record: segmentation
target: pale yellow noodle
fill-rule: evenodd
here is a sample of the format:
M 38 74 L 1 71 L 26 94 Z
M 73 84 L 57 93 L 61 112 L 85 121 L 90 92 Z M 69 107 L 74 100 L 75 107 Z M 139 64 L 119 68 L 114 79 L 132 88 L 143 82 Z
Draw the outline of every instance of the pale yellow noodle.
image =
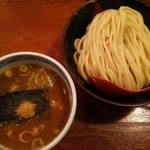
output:
M 116 10 L 114 9 L 106 10 L 96 15 L 91 23 L 87 27 L 85 35 L 80 39 L 76 39 L 74 43 L 76 50 L 74 54 L 74 59 L 77 66 L 79 72 L 84 79 L 88 82 L 88 78 L 91 76 L 99 77 L 106 80 L 110 81 L 124 88 L 131 90 L 137 90 L 146 87 L 150 84 L 150 32 L 144 23 L 142 15 L 139 12 L 128 7 L 123 6 Z
M 35 138 L 32 143 L 31 145 L 32 149 L 33 150 L 39 150 L 44 146 L 44 142 L 43 142 L 42 138 L 38 137 L 40 138 Z
M 19 140 L 24 143 L 28 143 L 29 142 L 26 138 L 25 140 L 23 136 L 26 134 L 31 134 L 31 132 L 26 130 L 24 131 L 19 134 Z

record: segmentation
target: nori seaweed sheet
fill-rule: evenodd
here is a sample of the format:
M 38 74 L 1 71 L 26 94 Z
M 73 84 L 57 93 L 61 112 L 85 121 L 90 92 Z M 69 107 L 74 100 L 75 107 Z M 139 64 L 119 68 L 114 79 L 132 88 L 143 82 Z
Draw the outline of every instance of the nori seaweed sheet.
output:
M 8 124 L 13 122 L 14 123 L 20 123 L 25 121 L 31 118 L 24 118 L 16 114 L 16 109 L 22 102 L 26 100 L 30 101 L 35 104 L 36 104 L 35 113 L 34 117 L 35 116 L 40 116 L 43 112 L 50 111 L 50 106 L 49 101 L 45 96 L 45 90 L 41 89 L 36 89 L 38 90 L 29 90 L 25 91 L 11 92 L 5 94 L 1 96 L 0 97 L 0 123 L 1 125 Z

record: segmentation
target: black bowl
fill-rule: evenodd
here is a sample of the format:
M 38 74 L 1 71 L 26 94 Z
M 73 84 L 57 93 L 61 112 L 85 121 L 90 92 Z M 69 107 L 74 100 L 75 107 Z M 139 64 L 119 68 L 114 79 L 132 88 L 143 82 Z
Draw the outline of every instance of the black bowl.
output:
M 96 98 L 105 102 L 106 102 L 117 105 L 124 106 L 138 106 L 145 105 L 150 103 L 150 92 L 130 97 L 124 97 L 116 98 L 105 95 L 98 90 L 93 86 L 92 85 L 87 83 L 79 74 L 73 58 L 73 55 L 75 51 L 74 46 L 74 40 L 77 38 L 81 38 L 85 32 L 87 26 L 92 20 L 95 14 L 96 14 L 100 11 L 108 9 L 117 9 L 121 6 L 128 6 L 140 12 L 143 16 L 145 24 L 147 25 L 150 30 L 150 6 L 141 3 L 134 0 L 96 0 L 94 1 L 90 1 L 76 11 L 72 16 L 68 22 L 65 29 L 63 39 L 63 54 L 66 67 L 68 70 L 70 74 L 75 81 L 77 83 L 87 92 Z

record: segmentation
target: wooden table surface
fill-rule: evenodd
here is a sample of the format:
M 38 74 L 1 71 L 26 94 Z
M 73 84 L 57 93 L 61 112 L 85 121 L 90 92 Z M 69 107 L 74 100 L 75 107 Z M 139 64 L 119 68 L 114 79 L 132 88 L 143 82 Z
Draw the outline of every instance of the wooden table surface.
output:
M 96 99 L 89 95 L 79 87 L 76 85 L 78 100 L 77 98 L 78 103 L 76 115 L 73 123 L 69 131 L 65 137 L 53 150 L 150 150 L 150 105 L 147 106 L 131 108 L 115 106 L 102 102 Z M 64 65 L 62 54 L 62 37 L 65 26 L 68 20 L 75 11 L 87 1 L 85 0 L 0 0 L 0 56 L 14 52 L 19 51 L 31 51 L 40 52 L 44 54 L 48 55 L 54 58 Z M 143 0 L 144 3 L 150 4 L 150 0 Z

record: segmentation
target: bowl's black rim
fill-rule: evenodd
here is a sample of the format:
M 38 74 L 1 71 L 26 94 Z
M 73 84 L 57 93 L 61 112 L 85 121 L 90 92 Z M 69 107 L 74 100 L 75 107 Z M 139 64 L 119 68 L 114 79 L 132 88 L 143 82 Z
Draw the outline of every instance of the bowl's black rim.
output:
M 126 103 L 115 101 L 111 101 L 111 99 L 108 99 L 95 94 L 91 92 L 79 82 L 78 81 L 78 80 L 75 75 L 76 74 L 73 74 L 71 69 L 69 65 L 65 56 L 65 37 L 68 27 L 73 19 L 82 9 L 91 4 L 95 4 L 93 3 L 97 2 L 101 0 L 97 0 L 93 1 L 89 1 L 75 11 L 71 16 L 67 22 L 65 27 L 64 30 L 62 38 L 62 53 L 64 61 L 65 66 L 67 69 L 69 73 L 75 82 L 84 90 L 89 94 L 93 96 L 95 98 L 104 102 L 115 105 L 120 106 L 132 107 L 143 106 L 148 105 L 150 102 L 150 100 L 147 100 L 143 102 L 143 101 L 137 103 L 137 102 Z M 150 13 L 149 7 L 150 8 L 149 6 L 142 3 L 140 3 L 134 0 L 123 0 L 119 3 L 125 4 L 123 3 L 127 4 L 129 3 L 130 5 L 134 5 L 136 2 L 137 7 L 141 7 L 142 10 L 146 5 L 146 7 Z M 132 97 L 131 98 L 132 100 Z

